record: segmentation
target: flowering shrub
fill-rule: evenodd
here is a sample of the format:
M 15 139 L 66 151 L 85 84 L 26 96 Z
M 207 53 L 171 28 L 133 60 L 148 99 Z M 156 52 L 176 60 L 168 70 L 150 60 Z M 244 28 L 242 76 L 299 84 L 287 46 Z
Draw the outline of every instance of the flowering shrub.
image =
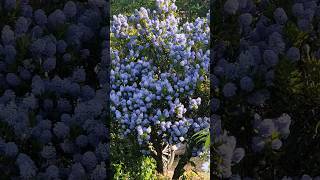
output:
M 213 172 L 217 178 L 225 178 L 238 179 L 251 177 L 253 179 L 284 179 L 299 178 L 306 179 L 317 178 L 320 168 L 312 157 L 320 155 L 315 150 L 320 144 L 311 139 L 319 139 L 318 133 L 314 133 L 319 123 L 319 94 L 319 66 L 319 33 L 319 1 L 287 0 L 274 1 L 228 0 L 219 0 L 214 3 L 211 29 L 212 33 L 213 60 L 211 66 L 211 109 L 214 114 L 212 118 L 212 133 L 216 135 L 212 140 L 215 151 L 211 151 L 213 158 L 214 167 L 217 171 Z M 313 65 L 313 70 L 308 68 Z
M 105 118 L 107 114 L 107 91 L 104 84 L 107 75 L 105 70 L 107 45 L 99 39 L 106 41 L 108 26 L 107 22 L 108 12 L 107 2 L 102 0 L 91 0 L 87 2 L 67 1 L 54 1 L 2 0 L 0 4 L 0 29 L 1 33 L 0 44 L 0 163 L 1 179 L 19 178 L 17 179 L 42 179 L 46 178 L 55 179 L 107 179 L 106 164 L 109 158 L 108 149 L 108 131 L 105 125 Z M 99 64 L 104 67 L 98 71 Z
M 209 111 L 204 109 L 208 106 L 209 90 L 208 68 L 210 60 L 209 41 L 209 23 L 208 18 L 198 18 L 192 23 L 187 22 L 183 24 L 179 24 L 179 19 L 176 15 L 177 7 L 173 1 L 167 0 L 156 0 L 157 9 L 153 11 L 142 7 L 129 17 L 120 14 L 113 17 L 111 28 L 111 90 L 110 95 L 113 120 L 120 127 L 119 132 L 122 136 L 131 138 L 141 146 L 141 153 L 153 155 L 157 163 L 157 169 L 161 174 L 164 170 L 162 152 L 167 145 L 174 145 L 187 144 L 186 156 L 190 157 L 199 155 L 203 146 L 192 143 L 191 136 L 201 130 L 209 127 Z M 173 178 L 178 178 L 181 172 L 179 167 Z

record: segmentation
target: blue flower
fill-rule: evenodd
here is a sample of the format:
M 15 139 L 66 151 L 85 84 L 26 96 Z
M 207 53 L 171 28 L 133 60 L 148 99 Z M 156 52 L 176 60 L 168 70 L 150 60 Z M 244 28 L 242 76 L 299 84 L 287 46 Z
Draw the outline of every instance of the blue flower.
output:
M 278 8 L 274 11 L 273 16 L 274 14 L 274 18 L 278 24 L 285 24 L 287 22 L 288 18 L 286 13 L 283 8 Z
M 94 169 L 96 167 L 97 163 L 97 159 L 94 153 L 90 151 L 89 151 L 85 153 L 84 153 L 82 157 L 81 163 L 85 166 L 88 171 L 90 171 Z
M 5 25 L 2 30 L 1 33 L 1 39 L 3 44 L 5 45 L 12 44 L 15 40 L 14 32 L 12 31 L 10 26 L 6 25 Z
M 295 62 L 296 61 L 300 60 L 300 51 L 299 49 L 295 47 L 292 47 L 288 49 L 286 54 L 289 59 Z
M 76 4 L 72 1 L 68 1 L 65 5 L 63 9 L 64 15 L 65 13 L 66 17 L 71 18 L 75 16 L 77 12 L 77 8 Z
M 8 84 L 15 87 L 16 86 L 20 85 L 21 81 L 20 79 L 16 74 L 12 73 L 8 73 L 6 77 L 6 80 Z
M 26 179 L 34 178 L 36 176 L 37 170 L 36 166 L 35 165 L 31 158 L 27 155 L 23 153 L 20 153 L 17 158 L 16 163 L 19 168 L 19 170 L 21 178 Z
M 37 9 L 34 13 L 34 18 L 36 23 L 41 26 L 45 25 L 47 22 L 47 17 L 45 12 L 41 9 Z
M 17 145 L 13 142 L 9 142 L 5 144 L 4 151 L 5 155 L 9 157 L 15 157 L 18 153 L 19 151 Z
M 223 90 L 223 95 L 226 97 L 231 97 L 237 94 L 236 93 L 237 88 L 235 84 L 233 83 L 228 83 L 224 85 Z
M 16 7 L 16 0 L 4 0 L 4 9 L 8 11 L 11 11 L 15 9 Z
M 227 0 L 224 5 L 224 11 L 228 13 L 229 14 L 235 14 L 237 11 L 239 7 L 239 3 L 238 0 Z
M 254 88 L 254 83 L 252 79 L 250 77 L 246 76 L 244 77 L 242 77 L 240 81 L 240 85 L 241 89 L 242 89 L 248 92 L 252 91 Z

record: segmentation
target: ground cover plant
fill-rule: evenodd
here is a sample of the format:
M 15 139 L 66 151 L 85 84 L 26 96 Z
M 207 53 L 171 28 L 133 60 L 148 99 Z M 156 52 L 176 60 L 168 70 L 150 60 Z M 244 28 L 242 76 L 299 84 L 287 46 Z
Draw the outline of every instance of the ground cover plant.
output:
M 212 132 L 217 138 L 212 137 L 212 160 L 215 178 L 251 179 L 319 179 L 320 168 L 319 163 L 319 135 L 318 130 L 320 122 L 319 108 L 320 104 L 319 94 L 320 86 L 320 62 L 319 51 L 320 33 L 319 29 L 320 5 L 318 0 L 287 0 L 271 1 L 263 0 L 259 1 L 247 0 L 215 0 L 212 6 L 212 39 L 211 43 L 213 59 L 211 66 L 211 109 L 214 114 L 212 118 Z
M 107 63 L 108 50 L 107 43 L 109 15 L 107 1 L 99 0 L 80 1 L 36 0 L 32 1 L 24 0 L 0 0 L 0 29 L 1 33 L 0 44 L 0 165 L 1 179 L 96 179 L 102 180 L 107 178 L 107 173 L 109 154 L 109 136 L 106 124 L 108 92 L 106 88 L 106 82 L 108 78 Z

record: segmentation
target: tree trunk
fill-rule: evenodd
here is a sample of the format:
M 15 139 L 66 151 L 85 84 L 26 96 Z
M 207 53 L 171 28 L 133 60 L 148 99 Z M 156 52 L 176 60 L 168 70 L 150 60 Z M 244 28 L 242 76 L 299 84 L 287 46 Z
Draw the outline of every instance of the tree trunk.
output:
M 157 172 L 163 175 L 164 175 L 165 171 L 165 170 L 162 158 L 162 154 L 163 146 L 161 141 L 155 133 L 153 133 L 151 134 L 153 141 L 153 146 L 156 152 L 156 154 L 153 154 L 153 158 L 154 158 L 156 162 L 156 166 Z
M 162 148 L 156 148 L 155 147 L 157 154 L 155 158 L 156 162 L 157 170 L 159 173 L 164 174 L 165 172 L 165 170 L 162 158 Z
M 179 160 L 179 161 L 174 171 L 173 178 L 171 179 L 175 180 L 178 180 L 180 176 L 182 176 L 185 171 L 184 166 L 188 163 L 192 156 L 192 152 L 193 144 L 192 142 L 186 146 L 186 150 L 185 152 Z

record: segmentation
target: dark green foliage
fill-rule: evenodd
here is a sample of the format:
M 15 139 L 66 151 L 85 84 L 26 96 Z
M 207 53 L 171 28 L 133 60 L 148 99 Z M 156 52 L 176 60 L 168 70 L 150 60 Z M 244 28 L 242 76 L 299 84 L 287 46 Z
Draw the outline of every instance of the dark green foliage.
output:
M 209 0 L 176 0 L 176 4 L 178 8 L 180 15 L 181 18 L 182 16 L 183 21 L 187 21 L 192 22 L 195 18 L 200 17 L 205 17 L 208 11 L 209 7 Z M 150 9 L 154 9 L 155 7 L 155 0 L 111 0 L 111 15 L 122 14 L 127 15 L 132 13 L 135 9 L 139 9 L 141 7 L 149 8 Z
M 135 9 L 139 9 L 141 7 L 155 8 L 155 1 L 153 0 L 111 0 L 110 5 L 111 3 L 111 15 L 115 15 L 120 14 L 128 15 L 132 13 Z

